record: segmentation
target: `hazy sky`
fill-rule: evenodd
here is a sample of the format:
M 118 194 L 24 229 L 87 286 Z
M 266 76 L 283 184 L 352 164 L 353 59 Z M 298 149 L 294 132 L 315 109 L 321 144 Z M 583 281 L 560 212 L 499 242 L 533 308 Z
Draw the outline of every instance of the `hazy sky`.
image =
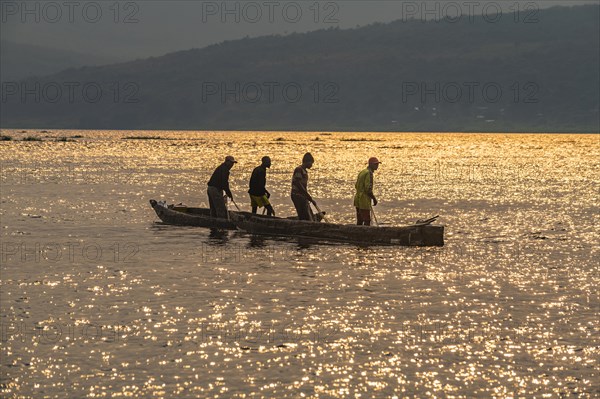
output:
M 441 23 L 449 23 L 459 10 L 465 17 L 485 15 L 491 19 L 496 18 L 499 6 L 503 8 L 502 18 L 512 18 L 505 13 L 520 9 L 519 18 L 535 17 L 535 9 L 558 5 L 596 4 L 600 1 L 512 1 L 476 1 L 472 0 L 444 1 L 305 1 L 165 1 L 161 0 L 127 1 L 2 1 L 0 11 L 2 39 L 19 43 L 33 44 L 66 50 L 127 59 L 162 55 L 169 52 L 201 47 L 226 40 L 270 34 L 282 34 L 334 27 L 346 28 L 373 23 L 413 18 L 439 19 Z

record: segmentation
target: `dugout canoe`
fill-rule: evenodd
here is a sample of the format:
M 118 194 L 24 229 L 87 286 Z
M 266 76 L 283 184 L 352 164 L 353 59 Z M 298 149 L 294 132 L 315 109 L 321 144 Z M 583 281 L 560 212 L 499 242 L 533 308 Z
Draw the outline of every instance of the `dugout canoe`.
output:
M 252 214 L 232 213 L 231 219 L 239 229 L 255 235 L 302 237 L 332 241 L 356 243 L 370 245 L 432 246 L 444 246 L 444 226 L 430 224 L 426 222 L 418 224 L 403 226 L 365 226 L 332 224 L 267 217 L 258 217 Z
M 198 208 L 176 205 L 167 205 L 166 203 L 157 201 L 153 199 L 149 201 L 156 214 L 163 223 L 171 225 L 184 226 L 200 227 L 233 230 L 237 230 L 237 226 L 231 219 L 234 214 L 249 216 L 253 216 L 257 218 L 264 218 L 279 219 L 279 218 L 239 211 L 229 211 L 229 215 L 230 219 L 216 218 L 211 216 L 209 208 Z M 321 220 L 323 216 L 319 214 L 315 215 Z M 297 217 L 290 217 L 289 220 L 297 220 Z
M 158 202 L 154 200 L 150 200 L 150 204 L 161 221 L 166 224 L 181 226 L 189 226 L 210 228 L 232 230 L 237 230 L 236 226 L 231 220 L 220 218 L 215 218 L 210 215 L 210 209 L 206 208 L 179 207 Z

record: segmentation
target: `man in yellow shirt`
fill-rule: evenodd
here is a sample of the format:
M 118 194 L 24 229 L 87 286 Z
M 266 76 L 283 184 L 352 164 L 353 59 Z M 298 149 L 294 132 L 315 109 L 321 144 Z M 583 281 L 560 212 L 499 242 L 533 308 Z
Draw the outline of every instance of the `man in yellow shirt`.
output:
M 378 202 L 373 193 L 373 174 L 378 168 L 380 163 L 376 157 L 370 158 L 368 167 L 359 173 L 355 187 L 356 187 L 356 193 L 354 199 L 354 205 L 357 211 L 357 225 L 364 225 L 369 226 L 371 222 L 371 201 L 373 201 L 373 206 L 376 206 Z

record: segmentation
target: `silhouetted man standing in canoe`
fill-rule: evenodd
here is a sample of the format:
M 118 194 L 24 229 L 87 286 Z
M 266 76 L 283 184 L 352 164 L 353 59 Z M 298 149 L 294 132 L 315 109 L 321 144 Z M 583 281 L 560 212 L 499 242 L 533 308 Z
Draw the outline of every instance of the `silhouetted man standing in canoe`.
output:
M 307 188 L 308 180 L 308 171 L 312 166 L 314 162 L 314 158 L 310 153 L 306 153 L 303 158 L 302 165 L 298 166 L 294 171 L 292 181 L 292 186 L 291 197 L 297 212 L 299 220 L 305 220 L 314 221 L 315 218 L 308 202 L 313 203 L 316 207 L 316 203 L 308 192 Z
M 264 207 L 267 211 L 267 216 L 275 216 L 275 212 L 269 201 L 270 194 L 266 188 L 266 175 L 267 169 L 271 167 L 271 159 L 267 156 L 262 158 L 262 164 L 255 168 L 252 173 L 249 184 L 250 188 L 248 192 L 251 200 L 252 213 L 256 214 L 258 208 Z
M 371 212 L 372 208 L 371 201 L 373 201 L 373 206 L 376 206 L 378 202 L 373 193 L 373 174 L 378 168 L 380 163 L 377 158 L 373 157 L 369 159 L 368 167 L 359 173 L 355 187 L 356 187 L 356 193 L 354 199 L 354 206 L 356 207 L 357 215 L 357 225 L 363 225 L 370 226 L 371 220 Z
M 233 201 L 233 196 L 230 189 L 229 180 L 230 170 L 237 162 L 233 156 L 227 156 L 222 164 L 215 169 L 208 183 L 208 187 L 207 192 L 210 206 L 211 216 L 222 218 L 228 218 L 226 203 L 225 204 L 224 192 Z

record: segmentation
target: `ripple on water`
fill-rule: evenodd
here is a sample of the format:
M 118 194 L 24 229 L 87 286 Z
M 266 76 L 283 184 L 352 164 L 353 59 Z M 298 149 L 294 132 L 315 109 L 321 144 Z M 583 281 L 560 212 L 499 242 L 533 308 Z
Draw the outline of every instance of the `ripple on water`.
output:
M 592 135 L 504 135 L 434 134 L 150 132 L 164 140 L 124 140 L 131 132 L 54 131 L 50 137 L 81 135 L 75 142 L 0 142 L 2 193 L 2 368 L 0 388 L 5 396 L 96 396 L 347 397 L 592 397 L 600 395 L 598 360 L 598 229 L 594 222 L 597 211 L 599 141 Z M 268 182 L 278 214 L 291 215 L 293 208 L 288 198 L 290 173 L 307 150 L 316 155 L 310 186 L 321 206 L 336 222 L 353 223 L 352 192 L 355 177 L 371 155 L 384 161 L 374 180 L 380 202 L 376 210 L 379 221 L 400 224 L 438 213 L 446 227 L 445 248 L 380 248 L 251 237 L 238 233 L 212 234 L 206 230 L 153 224 L 156 220 L 147 202 L 149 198 L 206 206 L 205 185 L 218 159 L 231 152 L 241 162 L 232 170 L 232 187 L 240 205 L 245 206 L 248 175 L 265 153 L 274 159 Z M 20 132 L 2 131 L 18 139 Z

